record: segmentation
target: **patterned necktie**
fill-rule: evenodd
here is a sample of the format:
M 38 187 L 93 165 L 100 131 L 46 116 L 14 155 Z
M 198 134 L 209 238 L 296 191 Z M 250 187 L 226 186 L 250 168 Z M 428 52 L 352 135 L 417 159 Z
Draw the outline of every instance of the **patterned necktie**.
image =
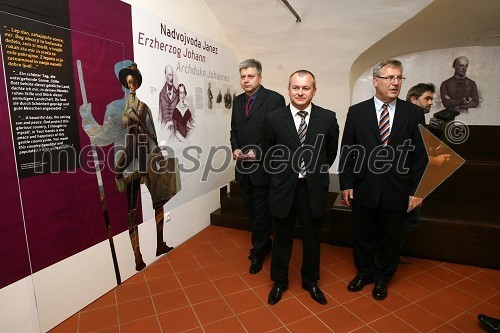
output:
M 307 129 L 307 125 L 305 119 L 308 113 L 307 111 L 300 111 L 296 113 L 301 117 L 301 121 L 298 130 L 298 135 L 301 143 L 303 144 L 304 142 Z
M 308 113 L 307 111 L 300 111 L 296 113 L 301 117 L 301 121 L 298 130 L 298 134 L 301 144 L 303 144 L 304 143 L 307 130 L 307 124 L 305 120 L 306 117 Z M 305 161 L 304 163 L 303 157 L 300 162 L 300 171 L 299 171 L 301 175 L 305 176 L 306 174 Z
M 382 145 L 385 146 L 388 144 L 388 139 L 390 132 L 390 120 L 389 115 L 388 104 L 384 103 L 382 107 L 382 113 L 380 117 L 379 124 L 380 138 L 381 136 Z
M 247 104 L 246 102 L 245 109 L 245 117 L 247 117 L 249 113 L 253 99 L 249 97 L 248 96 Z

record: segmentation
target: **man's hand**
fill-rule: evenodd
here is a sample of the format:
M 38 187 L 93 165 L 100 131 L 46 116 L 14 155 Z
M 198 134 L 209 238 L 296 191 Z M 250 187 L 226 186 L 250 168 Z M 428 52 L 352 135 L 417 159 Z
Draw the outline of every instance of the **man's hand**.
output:
M 244 156 L 243 152 L 239 149 L 235 149 L 233 152 L 233 160 L 241 160 L 245 157 Z
M 351 201 L 353 198 L 353 189 L 347 189 L 342 191 L 342 197 L 347 207 L 351 205 Z
M 255 161 L 256 157 L 255 152 L 253 150 L 249 150 L 244 156 L 245 160 L 251 161 Z
M 430 164 L 436 166 L 440 167 L 441 166 L 445 163 L 449 161 L 451 156 L 450 154 L 440 154 L 442 155 L 434 156 L 430 156 L 429 159 Z

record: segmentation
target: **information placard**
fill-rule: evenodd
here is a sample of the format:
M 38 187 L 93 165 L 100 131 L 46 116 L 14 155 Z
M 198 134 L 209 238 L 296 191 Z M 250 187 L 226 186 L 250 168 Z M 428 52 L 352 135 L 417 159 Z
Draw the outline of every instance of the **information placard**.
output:
M 19 178 L 78 168 L 79 141 L 78 134 L 78 121 L 75 105 L 70 33 L 67 29 L 6 13 L 0 11 L 1 29 L 1 42 L 10 115 Z

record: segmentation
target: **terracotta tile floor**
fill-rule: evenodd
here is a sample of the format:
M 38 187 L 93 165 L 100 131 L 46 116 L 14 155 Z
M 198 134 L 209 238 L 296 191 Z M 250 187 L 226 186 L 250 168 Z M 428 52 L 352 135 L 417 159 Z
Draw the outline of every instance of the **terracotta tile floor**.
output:
M 356 332 L 484 332 L 476 318 L 478 312 L 500 317 L 500 271 L 415 258 L 411 265 L 400 265 L 397 273 L 389 285 L 389 297 L 383 301 L 375 301 L 371 296 L 371 286 L 358 293 L 349 293 L 345 287 L 355 273 L 351 249 L 322 244 L 322 262 L 320 286 L 330 302 L 325 307 L 315 303 L 301 287 L 300 275 L 301 255 L 301 241 L 296 239 L 290 267 L 290 285 L 281 302 L 274 306 L 267 305 L 267 295 L 272 285 L 269 276 L 270 259 L 266 258 L 263 271 L 255 275 L 248 274 L 249 262 L 247 257 L 250 241 L 250 232 L 210 226 L 100 298 L 53 329 L 51 333 L 124 332 L 154 333 L 186 332 Z

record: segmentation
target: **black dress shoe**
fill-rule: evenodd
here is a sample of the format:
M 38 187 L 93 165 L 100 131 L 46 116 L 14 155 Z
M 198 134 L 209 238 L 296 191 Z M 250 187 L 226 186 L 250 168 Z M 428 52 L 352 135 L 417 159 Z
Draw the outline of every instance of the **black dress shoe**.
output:
M 279 302 L 281 299 L 283 293 L 287 288 L 288 287 L 279 286 L 275 284 L 271 290 L 268 297 L 268 304 L 273 305 Z
M 320 304 L 324 305 L 328 303 L 323 293 L 318 286 L 306 287 L 308 286 L 302 285 L 303 289 L 307 290 L 311 295 L 312 299 Z
M 262 270 L 263 262 L 262 258 L 254 257 L 251 262 L 251 264 L 249 269 L 249 273 L 251 274 L 255 274 Z
M 357 275 L 354 279 L 350 281 L 347 287 L 347 290 L 351 292 L 356 292 L 361 291 L 364 287 L 366 285 L 373 283 L 373 279 L 371 278 L 364 278 L 359 275 Z
M 380 281 L 376 281 L 374 287 L 372 291 L 372 295 L 374 299 L 379 300 L 384 300 L 387 296 L 388 293 L 387 288 L 387 283 L 385 282 Z
M 483 314 L 479 314 L 478 317 L 479 321 L 483 324 L 488 331 L 488 332 L 492 333 L 496 332 L 500 332 L 500 320 L 487 316 Z

